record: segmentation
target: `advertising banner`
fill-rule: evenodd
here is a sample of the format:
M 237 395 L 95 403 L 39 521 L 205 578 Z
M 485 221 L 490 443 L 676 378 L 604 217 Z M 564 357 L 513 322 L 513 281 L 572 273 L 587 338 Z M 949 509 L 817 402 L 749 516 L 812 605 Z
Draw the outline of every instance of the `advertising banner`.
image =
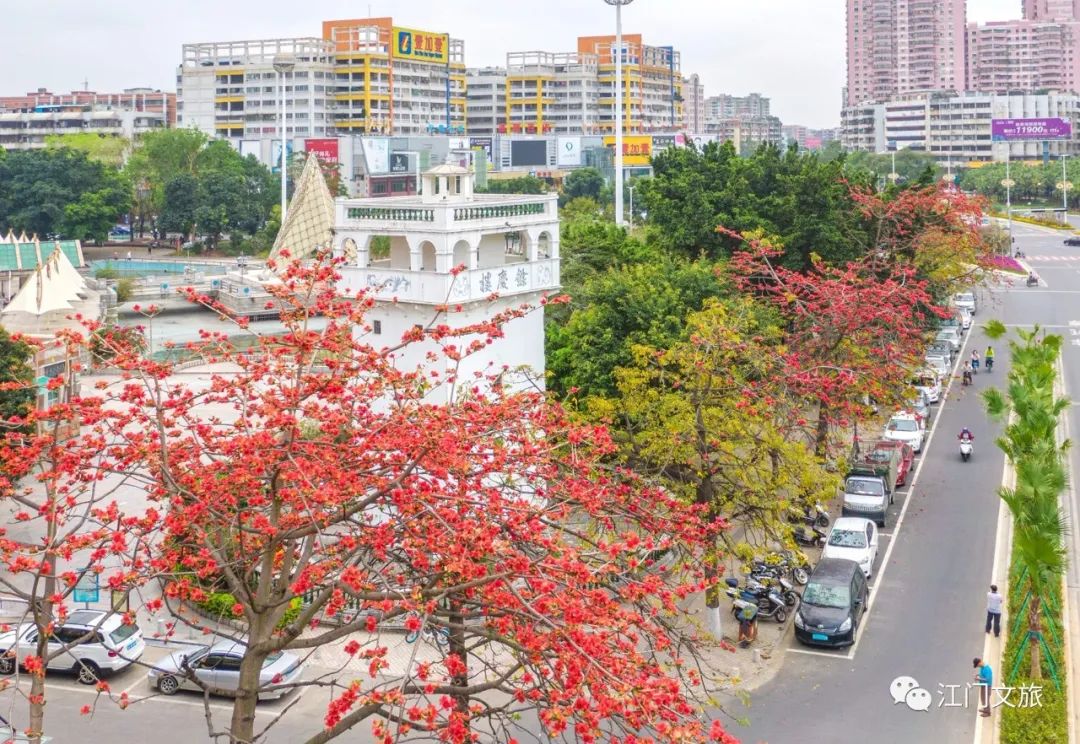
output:
M 391 173 L 406 173 L 410 172 L 409 161 L 409 156 L 405 153 L 392 153 L 389 162 L 390 167 L 389 169 Z
M 261 142 L 258 140 L 242 140 L 240 143 L 239 152 L 242 157 L 253 156 L 257 159 L 261 159 Z
M 652 153 L 652 137 L 648 135 L 629 135 L 623 137 L 623 158 L 624 166 L 646 166 L 650 164 Z M 613 148 L 615 143 L 615 136 L 604 136 L 604 145 Z
M 281 157 L 282 149 L 280 140 L 274 139 L 271 145 L 271 169 L 273 173 L 281 173 Z M 290 139 L 286 141 L 286 159 L 291 161 L 294 152 L 293 141 Z
M 992 141 L 1042 140 L 1063 139 L 1071 137 L 1072 131 L 1070 122 L 1060 117 L 1044 118 L 992 119 Z
M 469 140 L 469 145 L 470 149 L 475 149 L 479 148 L 484 150 L 489 161 L 492 159 L 493 147 L 493 137 L 471 137 Z
M 582 165 L 582 149 L 580 137 L 563 137 L 561 136 L 557 138 L 557 166 L 562 167 L 578 166 Z
M 315 154 L 324 164 L 337 164 L 339 161 L 339 144 L 336 138 L 328 139 L 305 139 L 305 151 L 310 154 Z
M 393 54 L 394 58 L 418 61 L 431 62 L 445 65 L 449 63 L 449 34 L 437 34 L 408 28 L 394 27 L 392 31 L 393 47 Z
M 383 174 L 389 172 L 390 168 L 389 153 L 389 139 L 385 138 L 369 138 L 361 138 L 361 142 L 365 155 L 367 165 L 372 174 Z

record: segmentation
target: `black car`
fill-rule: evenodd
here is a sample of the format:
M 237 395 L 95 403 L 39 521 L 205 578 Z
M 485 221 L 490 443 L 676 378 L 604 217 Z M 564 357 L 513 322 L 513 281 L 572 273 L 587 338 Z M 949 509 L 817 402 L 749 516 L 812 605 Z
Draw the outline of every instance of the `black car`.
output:
M 1075 236 L 1073 237 L 1069 237 L 1064 240 L 1064 244 L 1070 246 L 1080 246 L 1080 236 Z
M 802 600 L 794 621 L 796 638 L 803 644 L 835 647 L 851 645 L 855 640 L 860 620 L 866 610 L 869 594 L 866 578 L 856 562 L 839 558 L 824 558 L 817 565 L 803 593 Z

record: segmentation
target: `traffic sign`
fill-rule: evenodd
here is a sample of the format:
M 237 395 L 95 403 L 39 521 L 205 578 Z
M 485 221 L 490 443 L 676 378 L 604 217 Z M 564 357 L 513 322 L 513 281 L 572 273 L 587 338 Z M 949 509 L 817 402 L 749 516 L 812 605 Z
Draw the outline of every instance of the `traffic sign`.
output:
M 86 569 L 79 578 L 74 589 L 73 598 L 74 602 L 93 603 L 98 602 L 100 593 L 99 584 L 99 578 L 98 574 Z
M 1016 185 L 1016 182 L 1012 179 L 1004 179 L 1000 182 L 1003 187 L 1010 188 Z
M 50 379 L 48 376 L 42 375 L 36 378 L 35 381 L 36 386 L 42 388 L 46 387 Z

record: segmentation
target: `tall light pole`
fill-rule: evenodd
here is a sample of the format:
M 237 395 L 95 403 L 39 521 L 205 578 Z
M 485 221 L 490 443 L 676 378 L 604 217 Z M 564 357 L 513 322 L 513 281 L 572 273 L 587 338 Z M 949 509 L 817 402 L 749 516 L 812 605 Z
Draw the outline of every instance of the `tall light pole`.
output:
M 616 39 L 614 49 L 616 74 L 615 117 L 615 215 L 616 225 L 624 225 L 623 202 L 623 107 L 624 97 L 622 67 L 623 59 L 622 6 L 630 4 L 633 0 L 604 0 L 607 4 L 616 7 Z
M 633 203 L 634 191 L 635 187 L 632 185 L 628 186 L 629 196 L 629 222 L 631 229 L 633 229 L 634 223 L 634 208 Z
M 280 93 L 279 125 L 281 137 L 281 159 L 280 163 L 281 177 L 281 224 L 284 225 L 287 208 L 287 146 L 286 123 L 285 76 L 295 68 L 296 60 L 292 55 L 279 54 L 274 57 L 273 66 L 279 77 Z
M 1061 156 L 1062 172 L 1062 176 L 1061 183 L 1057 185 L 1063 191 L 1063 220 L 1066 225 L 1068 224 L 1068 190 L 1073 186 L 1068 180 L 1066 165 L 1067 154 L 1063 152 Z

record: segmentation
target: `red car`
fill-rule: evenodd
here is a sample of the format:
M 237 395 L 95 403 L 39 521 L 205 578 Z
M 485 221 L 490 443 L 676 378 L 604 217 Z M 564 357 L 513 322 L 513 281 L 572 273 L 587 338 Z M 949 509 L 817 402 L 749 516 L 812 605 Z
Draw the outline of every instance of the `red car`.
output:
M 880 440 L 874 444 L 874 450 L 879 450 L 896 449 L 900 450 L 901 456 L 897 474 L 897 487 L 899 487 L 907 485 L 908 479 L 914 460 L 914 452 L 910 445 L 899 441 L 887 440 Z

